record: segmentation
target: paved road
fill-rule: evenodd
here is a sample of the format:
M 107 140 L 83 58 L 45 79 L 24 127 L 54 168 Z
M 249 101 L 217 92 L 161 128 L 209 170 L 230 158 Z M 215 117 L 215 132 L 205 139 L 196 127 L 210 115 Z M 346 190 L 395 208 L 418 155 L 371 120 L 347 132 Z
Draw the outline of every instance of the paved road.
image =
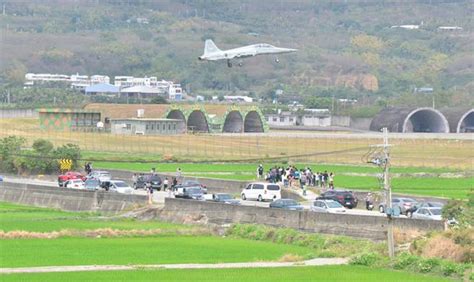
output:
M 37 273 L 60 272 L 94 271 L 107 271 L 126 270 L 149 269 L 211 269 L 234 268 L 264 268 L 287 267 L 315 266 L 330 265 L 340 265 L 349 263 L 347 258 L 317 258 L 299 262 L 251 262 L 229 263 L 203 264 L 175 264 L 141 265 L 93 265 L 71 266 L 58 266 L 36 267 L 8 268 L 0 268 L 0 274 L 25 273 Z

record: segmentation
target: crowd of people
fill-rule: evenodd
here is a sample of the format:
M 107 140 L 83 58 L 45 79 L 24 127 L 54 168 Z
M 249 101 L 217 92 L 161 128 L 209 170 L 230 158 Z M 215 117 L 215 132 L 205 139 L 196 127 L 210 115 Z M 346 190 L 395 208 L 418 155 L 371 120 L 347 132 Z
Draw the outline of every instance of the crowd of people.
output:
M 274 166 L 269 169 L 266 173 L 262 164 L 260 164 L 257 169 L 257 178 L 268 181 L 274 183 L 281 183 L 287 187 L 294 187 L 298 186 L 302 188 L 309 186 L 320 187 L 324 189 L 334 189 L 334 172 L 322 171 L 313 172 L 311 168 L 307 167 L 298 169 L 297 167 L 291 165 L 286 167 L 280 166 Z

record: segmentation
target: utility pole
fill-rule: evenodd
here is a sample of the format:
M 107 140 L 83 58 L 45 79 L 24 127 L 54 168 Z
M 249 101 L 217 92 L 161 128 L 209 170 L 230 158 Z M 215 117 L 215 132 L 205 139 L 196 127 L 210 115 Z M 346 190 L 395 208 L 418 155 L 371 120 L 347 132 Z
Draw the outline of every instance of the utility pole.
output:
M 392 200 L 390 180 L 389 175 L 390 159 L 390 155 L 388 139 L 388 130 L 385 126 L 383 129 L 383 140 L 384 170 L 383 175 L 384 173 L 384 180 L 383 184 L 386 195 L 386 205 L 388 214 L 388 223 L 387 236 L 388 252 L 390 258 L 394 257 L 395 250 L 394 249 L 393 225 L 392 212 Z
M 385 194 L 385 212 L 387 215 L 387 237 L 388 253 L 390 258 L 393 258 L 395 253 L 394 247 L 393 226 L 393 220 L 392 216 L 394 215 L 393 211 L 391 189 L 389 172 L 390 164 L 390 146 L 388 139 L 388 130 L 385 126 L 382 130 L 383 134 L 383 144 L 377 144 L 370 147 L 382 148 L 375 152 L 374 153 L 373 158 L 368 162 L 378 166 L 383 169 L 383 191 Z

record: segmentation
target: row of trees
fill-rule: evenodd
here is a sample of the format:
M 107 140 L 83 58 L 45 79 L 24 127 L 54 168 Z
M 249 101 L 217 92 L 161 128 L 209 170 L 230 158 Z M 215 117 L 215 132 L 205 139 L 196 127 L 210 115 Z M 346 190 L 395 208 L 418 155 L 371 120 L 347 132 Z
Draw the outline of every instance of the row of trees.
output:
M 78 145 L 72 144 L 66 144 L 55 148 L 53 144 L 49 141 L 44 139 L 38 139 L 33 142 L 31 149 L 27 148 L 26 149 L 27 141 L 24 137 L 14 136 L 8 136 L 0 140 L 0 171 L 11 173 L 48 174 L 59 171 L 59 160 L 64 159 L 68 159 L 72 160 L 72 169 L 77 168 L 79 159 L 81 158 L 81 151 Z

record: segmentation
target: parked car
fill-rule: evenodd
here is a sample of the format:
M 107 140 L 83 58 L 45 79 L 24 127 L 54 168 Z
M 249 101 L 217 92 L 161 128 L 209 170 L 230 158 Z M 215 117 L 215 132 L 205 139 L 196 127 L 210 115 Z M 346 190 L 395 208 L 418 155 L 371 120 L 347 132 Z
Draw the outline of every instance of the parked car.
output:
M 194 180 L 186 180 L 180 185 L 184 187 L 191 186 L 200 186 L 204 194 L 207 194 L 207 187 L 199 182 L 200 181 Z
M 125 194 L 132 194 L 133 192 L 133 188 L 123 181 L 119 180 L 111 180 L 107 183 L 109 183 L 108 190 L 111 191 L 120 193 Z
M 111 180 L 111 175 L 109 172 L 105 171 L 96 170 L 87 175 L 87 179 L 98 179 L 101 183 L 108 182 Z
M 182 192 L 178 194 L 175 194 L 176 199 L 177 198 L 190 199 L 200 200 L 204 200 L 204 194 L 201 188 L 202 187 L 196 186 L 194 187 L 185 187 L 181 188 L 182 190 Z
M 268 200 L 272 201 L 276 200 L 281 199 L 281 187 L 277 184 L 261 182 L 254 182 L 256 183 L 251 183 L 247 185 L 247 187 L 242 190 L 241 195 L 242 200 L 252 199 L 254 200 L 263 201 Z
M 212 198 L 210 201 L 218 202 L 235 205 L 240 205 L 240 201 L 236 199 L 231 195 L 229 194 L 220 193 L 218 194 L 214 194 L 213 193 Z
M 310 209 L 311 211 L 325 213 L 345 213 L 346 209 L 339 202 L 332 200 L 315 200 L 311 206 Z
M 411 208 L 417 203 L 414 199 L 408 198 L 392 198 L 392 209 L 398 209 L 398 210 L 400 214 L 406 214 L 407 210 Z M 379 211 L 384 214 L 386 210 L 385 203 L 381 203 L 379 206 Z
M 76 172 L 70 171 L 58 176 L 58 186 L 60 187 L 64 187 L 65 182 L 72 179 L 80 179 L 84 181 L 86 178 L 87 177 L 78 172 Z
M 425 207 L 417 209 L 412 215 L 412 218 L 417 219 L 437 220 L 442 220 L 441 211 L 442 213 L 442 208 L 438 207 Z
M 357 207 L 358 203 L 358 200 L 351 191 L 343 190 L 328 190 L 330 191 L 323 192 L 320 196 L 315 199 L 318 200 L 332 200 L 338 202 L 343 206 L 350 209 Z
M 162 187 L 162 179 L 156 174 L 145 174 L 143 175 L 139 175 L 137 178 L 136 182 L 133 184 L 133 188 L 136 189 L 142 188 L 145 189 L 148 183 L 150 183 L 152 188 L 157 190 L 160 191 Z
M 101 184 L 99 180 L 97 179 L 86 179 L 86 181 L 84 183 L 84 188 L 90 190 L 99 190 L 101 188 Z
M 412 217 L 412 214 L 417 210 L 420 208 L 425 207 L 437 207 L 441 208 L 445 205 L 443 203 L 437 202 L 418 202 L 410 208 L 407 209 L 405 214 L 406 214 L 407 217 Z
M 289 210 L 294 210 L 301 211 L 305 208 L 303 206 L 296 201 L 292 199 L 278 199 L 270 203 L 270 208 L 277 208 Z
M 84 186 L 84 181 L 83 183 L 82 179 L 70 179 L 64 183 L 64 187 L 69 188 L 82 189 L 86 188 Z

